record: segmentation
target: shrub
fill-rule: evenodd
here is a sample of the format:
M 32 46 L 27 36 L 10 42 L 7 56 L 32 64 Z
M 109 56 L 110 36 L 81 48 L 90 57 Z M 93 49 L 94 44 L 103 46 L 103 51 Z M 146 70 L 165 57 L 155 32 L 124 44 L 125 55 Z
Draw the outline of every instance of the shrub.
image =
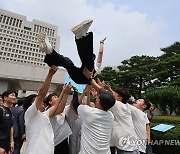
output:
M 150 126 L 152 127 L 162 123 L 164 124 L 168 124 L 176 126 L 175 127 L 171 129 L 166 132 L 162 132 L 151 130 L 151 134 L 152 144 L 153 153 L 158 154 L 165 154 L 163 153 L 172 154 L 179 154 L 180 152 L 180 120 L 180 116 L 154 116 L 154 118 L 153 118 Z M 159 141 L 160 144 L 160 140 L 164 142 L 167 141 L 166 144 L 157 145 L 154 141 Z M 174 143 L 176 145 L 171 145 L 172 142 L 172 144 Z M 169 143 L 170 145 L 167 144 Z

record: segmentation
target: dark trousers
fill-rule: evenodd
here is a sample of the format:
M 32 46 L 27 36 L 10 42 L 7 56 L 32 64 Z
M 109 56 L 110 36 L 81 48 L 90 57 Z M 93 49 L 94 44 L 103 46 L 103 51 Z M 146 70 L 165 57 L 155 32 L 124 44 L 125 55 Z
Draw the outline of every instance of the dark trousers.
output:
M 116 148 L 114 147 L 110 147 L 111 154 L 115 154 Z
M 62 141 L 62 142 L 55 146 L 54 154 L 69 154 L 69 149 L 68 142 L 68 138 L 66 138 L 66 139 Z
M 20 139 L 22 138 L 14 138 L 14 144 L 15 142 L 14 147 L 14 154 L 20 154 L 21 146 L 22 148 L 23 142 L 24 140 Z
M 5 139 L 0 139 L 0 147 L 3 148 L 6 152 L 7 154 L 10 149 L 10 137 L 9 137 Z
M 93 53 L 93 33 L 91 32 L 84 37 L 79 39 L 75 39 L 79 56 L 82 63 L 82 65 L 80 68 L 75 66 L 71 59 L 67 58 L 69 57 L 63 57 L 65 56 L 61 55 L 54 50 L 51 54 L 46 54 L 44 61 L 46 63 L 51 67 L 52 65 L 64 67 L 67 71 L 72 80 L 78 84 L 87 84 L 89 83 L 88 79 L 84 76 L 83 71 L 84 67 L 86 67 L 89 71 L 93 71 L 94 67 L 94 64 L 95 56 Z
M 152 146 L 149 144 L 147 144 L 146 147 L 146 154 L 152 154 Z

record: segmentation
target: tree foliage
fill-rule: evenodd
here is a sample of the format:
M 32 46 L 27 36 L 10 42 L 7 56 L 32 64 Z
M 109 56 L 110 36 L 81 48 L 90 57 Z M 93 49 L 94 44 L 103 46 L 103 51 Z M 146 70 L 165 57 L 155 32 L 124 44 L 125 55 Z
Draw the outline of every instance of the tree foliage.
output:
M 111 84 L 113 88 L 117 87 L 121 85 L 124 87 L 128 88 L 132 94 L 136 97 L 141 97 L 142 93 L 146 93 L 147 90 L 151 88 L 162 88 L 167 86 L 171 86 L 180 87 L 180 44 L 179 42 L 175 42 L 174 44 L 170 46 L 165 48 L 160 48 L 163 53 L 162 55 L 158 57 L 154 57 L 145 55 L 139 56 L 133 56 L 129 59 L 125 60 L 121 62 L 121 65 L 117 66 L 118 70 L 118 71 L 113 70 L 112 67 L 105 67 L 101 73 L 97 76 L 101 79 Z
M 168 86 L 164 88 L 160 88 L 152 89 L 148 90 L 145 95 L 146 97 L 147 98 L 154 103 L 159 110 L 160 110 L 163 115 L 165 115 L 169 114 L 170 115 L 174 112 L 178 115 L 180 115 L 180 88 L 169 86 Z M 170 112 L 167 112 L 168 111 Z
M 159 58 L 158 56 L 159 60 L 158 63 L 154 64 L 156 65 L 156 69 L 154 73 L 154 78 L 156 78 L 161 82 L 161 86 L 172 85 L 176 86 L 180 86 L 180 44 L 179 42 L 175 42 L 174 44 L 166 48 L 162 48 L 161 50 L 162 50 L 164 54 L 162 54 Z

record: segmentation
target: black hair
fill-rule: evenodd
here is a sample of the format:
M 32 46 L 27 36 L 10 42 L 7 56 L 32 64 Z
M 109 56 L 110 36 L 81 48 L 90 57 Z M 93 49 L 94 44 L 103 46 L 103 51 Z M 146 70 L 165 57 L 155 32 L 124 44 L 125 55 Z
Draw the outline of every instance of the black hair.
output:
M 148 110 L 151 106 L 150 102 L 148 102 L 150 101 L 145 98 L 141 98 L 144 100 L 144 105 L 145 103 L 146 107 L 144 110 Z
M 32 94 L 24 98 L 23 106 L 25 110 L 25 111 L 31 106 L 33 102 L 32 103 L 33 99 L 38 95 L 34 94 Z
M 117 92 L 119 96 L 122 97 L 122 103 L 127 103 L 127 102 L 131 96 L 130 92 L 126 89 L 122 87 L 119 88 L 115 90 L 116 94 Z
M 127 103 L 132 105 L 135 101 L 134 101 L 130 99 L 128 99 Z
M 3 103 L 4 101 L 4 97 L 8 97 L 10 94 L 15 93 L 16 97 L 17 95 L 17 93 L 16 92 L 11 90 L 6 90 L 8 91 L 4 91 L 2 95 Z
M 102 107 L 105 111 L 109 110 L 110 108 L 114 106 L 115 102 L 115 99 L 113 94 L 106 90 L 102 88 L 99 90 L 99 95 L 100 103 Z
M 19 98 L 17 102 L 17 105 L 20 106 L 24 103 L 24 98 Z
M 49 105 L 49 101 L 48 103 L 47 98 L 46 96 L 43 100 L 43 102 L 47 107 Z
M 57 93 L 53 92 L 54 93 L 49 94 L 46 99 L 46 104 L 50 106 L 52 105 L 48 103 L 51 101 L 51 100 L 53 96 L 58 96 Z

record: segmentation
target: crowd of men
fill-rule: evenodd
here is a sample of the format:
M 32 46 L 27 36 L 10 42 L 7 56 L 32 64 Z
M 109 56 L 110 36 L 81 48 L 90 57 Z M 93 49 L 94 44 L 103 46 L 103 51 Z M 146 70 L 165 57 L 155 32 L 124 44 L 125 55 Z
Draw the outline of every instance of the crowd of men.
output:
M 56 52 L 52 47 L 45 32 L 39 34 L 38 39 L 40 50 L 46 53 L 44 61 L 50 68 L 44 82 L 38 92 L 38 94 L 33 94 L 23 98 L 19 98 L 15 107 L 14 105 L 16 101 L 16 92 L 9 90 L 4 92 L 1 97 L 2 99 L 0 107 L 0 154 L 19 154 L 24 141 L 26 144 L 25 154 L 111 154 L 127 154 L 152 153 L 150 147 L 146 148 L 150 140 L 150 130 L 148 117 L 154 115 L 145 113 L 151 106 L 150 102 L 144 98 L 139 98 L 131 104 L 128 103 L 132 96 L 126 88 L 120 87 L 117 89 L 113 90 L 110 85 L 100 81 L 99 79 L 95 80 L 94 78 L 101 65 L 103 50 L 103 45 L 106 38 L 100 41 L 100 48 L 96 64 L 94 64 L 95 56 L 93 52 L 93 33 L 88 31 L 89 28 L 93 21 L 91 20 L 86 20 L 71 29 L 75 36 L 75 40 L 77 47 L 78 53 L 82 63 L 82 67 L 76 67 L 72 61 L 72 60 Z M 78 90 L 70 83 L 64 85 L 60 95 L 52 93 L 47 96 L 48 91 L 53 75 L 58 71 L 58 66 L 64 67 L 66 69 L 72 80 L 79 84 L 87 84 L 87 85 L 82 94 L 78 94 Z M 72 101 L 67 102 L 69 94 L 73 95 Z

